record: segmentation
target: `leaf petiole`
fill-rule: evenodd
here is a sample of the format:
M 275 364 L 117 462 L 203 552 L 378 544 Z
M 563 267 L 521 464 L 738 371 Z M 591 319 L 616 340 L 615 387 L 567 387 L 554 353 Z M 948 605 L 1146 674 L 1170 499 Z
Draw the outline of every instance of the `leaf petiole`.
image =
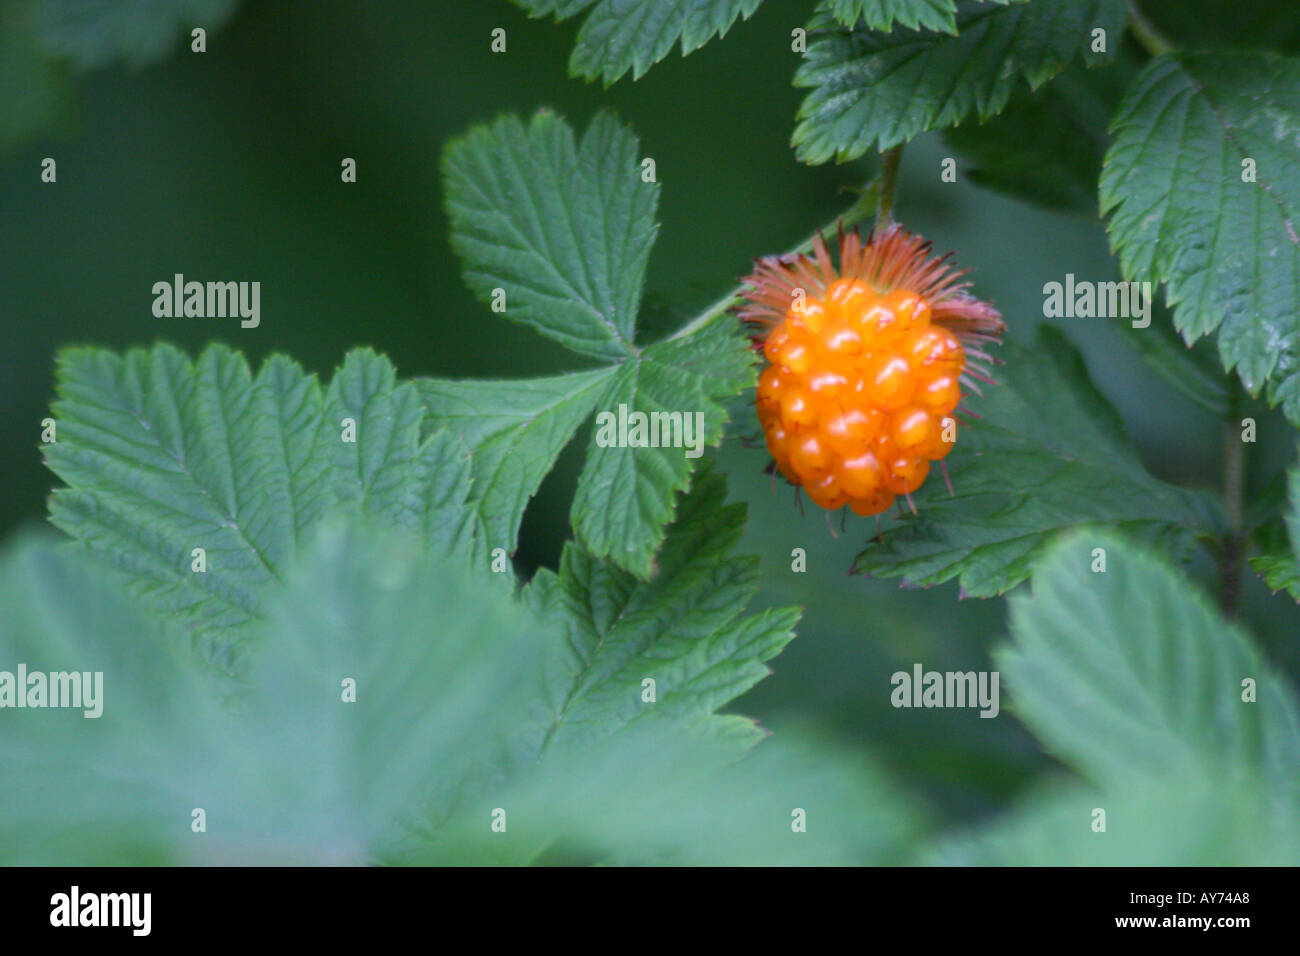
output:
M 1157 30 L 1140 8 L 1135 0 L 1129 0 L 1129 28 L 1134 38 L 1153 58 L 1168 53 L 1175 52 L 1175 46 Z
M 878 210 L 877 197 L 884 172 L 882 168 L 881 174 L 858 192 L 858 197 L 853 204 L 817 231 L 819 235 L 833 233 L 841 226 L 851 226 L 866 219 Z M 666 339 L 673 340 L 686 337 L 697 332 L 728 312 L 743 296 L 744 286 L 738 285 L 713 303 Z M 811 253 L 813 244 L 811 236 L 785 254 L 792 255 Z

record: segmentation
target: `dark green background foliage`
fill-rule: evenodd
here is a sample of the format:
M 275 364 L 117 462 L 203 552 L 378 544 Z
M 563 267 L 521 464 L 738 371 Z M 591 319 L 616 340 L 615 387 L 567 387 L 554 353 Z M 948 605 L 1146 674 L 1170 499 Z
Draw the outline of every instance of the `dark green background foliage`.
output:
M 170 612 L 171 637 L 222 622 L 232 639 L 199 655 L 215 672 L 239 666 L 245 636 L 279 647 L 249 678 L 302 667 L 313 646 L 346 660 L 350 633 L 400 635 L 374 674 L 459 673 L 487 692 L 555 703 L 527 682 L 526 663 L 605 646 L 599 610 L 619 601 L 643 610 L 715 587 L 728 614 L 687 621 L 680 636 L 729 658 L 717 686 L 682 705 L 693 720 L 747 691 L 727 712 L 758 717 L 775 737 L 721 778 L 661 781 L 679 828 L 648 832 L 635 795 L 653 733 L 611 753 L 564 753 L 542 724 L 511 753 L 490 752 L 498 722 L 533 728 L 531 711 L 475 719 L 473 701 L 424 713 L 369 714 L 368 732 L 391 733 L 397 716 L 438 728 L 421 746 L 444 757 L 437 775 L 345 747 L 297 770 L 309 782 L 332 761 L 374 760 L 375 793 L 343 793 L 267 851 L 270 860 L 578 859 L 603 843 L 683 861 L 781 861 L 790 847 L 754 841 L 746 825 L 817 794 L 834 834 L 796 860 L 894 862 L 1293 862 L 1297 855 L 1294 685 L 1300 672 L 1300 581 L 1281 509 L 1300 538 L 1300 475 L 1285 487 L 1297 430 L 1266 398 L 1299 405 L 1294 315 L 1267 328 L 1291 343 L 1267 361 L 1251 333 L 1251 295 L 1235 295 L 1220 338 L 1188 351 L 1172 329 L 1213 332 L 1215 301 L 1185 260 L 1171 267 L 1186 294 L 1139 332 L 1107 319 L 1043 319 L 1043 283 L 1161 267 L 1124 200 L 1157 188 L 1126 159 L 1148 139 L 1176 149 L 1132 107 L 1101 192 L 1114 223 L 1109 239 L 1097 208 L 1108 121 L 1148 57 L 1121 32 L 1126 5 L 1104 0 L 1077 5 L 1115 34 L 1105 57 L 1079 54 L 1059 0 L 1020 5 L 834 0 L 806 59 L 790 50 L 791 31 L 814 20 L 814 0 L 719 0 L 650 50 L 621 57 L 604 2 L 135 2 L 139 19 L 87 26 L 66 3 L 17 0 L 0 10 L 0 254 L 0 534 L 15 540 L 49 514 L 60 528 L 152 577 L 142 605 Z M 768 460 L 741 390 L 750 374 L 715 333 L 689 341 L 706 356 L 731 354 L 709 380 L 669 343 L 645 351 L 692 386 L 722 445 L 667 532 L 673 489 L 689 485 L 679 457 L 626 530 L 609 528 L 605 473 L 585 466 L 597 385 L 630 389 L 626 350 L 654 344 L 733 287 L 754 257 L 791 248 L 844 208 L 874 170 L 873 150 L 918 134 L 904 153 L 897 215 L 959 261 L 1007 320 L 1005 384 L 981 406 L 988 422 L 952 455 L 955 499 L 934 478 L 917 498 L 922 516 L 867 548 L 875 523 L 853 518 L 839 535 L 762 471 Z M 74 442 L 47 455 L 65 491 L 41 462 L 39 427 L 55 395 L 56 350 L 75 344 L 124 350 L 165 340 L 179 346 L 106 362 L 81 349 L 62 353 L 58 416 L 79 439 L 108 446 L 123 434 L 97 416 L 97 400 L 197 372 L 200 392 L 246 382 L 222 399 L 249 422 L 291 392 L 310 418 L 378 400 L 418 500 L 389 500 L 351 482 L 350 463 L 310 457 L 322 503 L 363 499 L 367 517 L 438 535 L 475 561 L 500 538 L 531 585 L 516 603 L 440 561 L 395 559 L 397 585 L 340 556 L 338 537 L 378 561 L 401 550 L 375 528 L 344 527 L 309 545 L 315 511 L 276 528 L 276 566 L 241 568 L 233 593 L 197 595 L 148 563 L 149 508 L 111 512 L 105 460 Z M 541 266 L 491 252 L 510 239 L 490 196 L 470 189 L 515 164 L 548 197 L 561 195 L 565 170 L 538 167 L 587 134 L 657 163 L 657 208 L 639 192 L 617 202 L 639 224 L 606 307 L 635 308 L 637 273 L 645 268 L 640 311 L 599 342 L 548 325 Z M 104 604 L 96 625 L 157 648 L 157 662 L 132 665 L 141 682 L 172 682 L 102 732 L 101 746 L 130 750 L 131 733 L 184 698 L 220 710 L 219 692 L 103 580 L 42 543 L 10 544 L 0 577 L 21 645 L 44 626 L 73 649 L 91 624 L 64 606 L 69 592 Z M 952 28 L 978 21 L 1021 53 L 1018 78 L 994 68 L 944 108 L 891 117 L 905 90 L 886 88 L 859 102 L 870 122 L 827 120 L 827 90 L 862 81 L 866 63 L 924 26 L 938 63 L 951 54 Z M 1247 521 L 1260 543 L 1231 627 L 1176 572 L 1212 594 L 1217 570 L 1195 537 L 1224 530 L 1219 490 L 1229 389 L 1219 351 L 1264 392 L 1237 409 L 1260 423 L 1246 472 Z M 1151 2 L 1150 18 L 1186 50 L 1229 46 L 1252 58 L 1300 49 L 1300 20 L 1289 3 Z M 889 675 L 918 661 L 933 670 L 1001 669 L 1017 710 L 983 721 L 973 709 L 899 710 L 889 706 Z M 89 809 L 53 790 L 28 793 L 0 823 L 1 838 L 51 802 L 72 818 L 131 819 L 119 838 L 143 859 L 177 858 L 158 830 L 165 784 L 146 766 L 139 787 Z M 589 842 L 557 851 L 550 832 L 526 832 L 504 852 L 456 815 L 461 789 L 496 778 Z M 236 320 L 154 318 L 152 284 L 180 272 L 193 279 L 261 281 L 262 325 L 245 331 Z M 554 460 L 513 461 L 509 423 L 557 394 L 574 404 L 556 430 Z M 1257 678 L 1270 696 L 1256 722 L 1216 710 L 1203 691 L 1214 660 Z M 1065 822 L 1099 804 L 1166 823 L 1099 852 Z M 395 839 L 379 818 L 393 806 L 428 798 L 452 808 L 436 842 Z M 589 669 L 621 688 L 657 624 L 634 618 Z M 241 782 L 222 795 L 252 839 L 307 791 L 275 798 Z M 276 767 L 313 715 L 255 712 L 240 719 L 278 721 L 247 766 Z M 514 324 L 477 298 L 503 275 L 525 288 Z M 541 485 L 520 519 L 509 489 L 482 490 L 513 466 Z M 752 741 L 751 723 L 728 717 L 704 721 L 725 748 Z M 474 645 L 468 636 L 537 626 L 535 646 Z M 324 608 L 302 621 L 270 583 L 283 563 L 299 604 Z M 215 730 L 198 741 L 165 740 L 159 766 L 172 748 L 227 754 Z M 531 390 L 486 384 L 469 394 L 448 381 L 546 377 Z M 1112 553 L 1108 577 L 1077 574 L 1098 540 Z M 887 27 L 893 10 L 902 26 L 891 34 L 841 36 L 857 16 Z M 446 609 L 447 646 L 429 650 L 418 634 Z M 208 53 L 192 55 L 184 38 L 192 21 L 209 25 Z M 1179 835 L 1210 819 L 1221 838 L 1186 847 Z M 1032 531 L 1013 535 L 991 517 L 1014 507 Z M 1097 520 L 1125 538 L 1055 534 Z M 577 773 L 593 781 L 585 805 L 561 786 Z M 176 415 L 194 414 L 203 397 L 179 388 Z M 520 761 L 554 750 L 551 767 L 526 775 Z M 680 666 L 692 681 L 720 664 L 691 658 Z M 1064 32 L 1042 50 L 1035 16 Z M 44 156 L 58 159 L 58 185 L 39 182 Z M 358 183 L 339 183 L 341 158 L 357 159 Z M 591 727 L 618 709 L 596 694 Z M 940 182 L 940 163 L 958 157 L 958 182 Z M 805 548 L 808 573 L 791 573 L 791 549 Z M 507 30 L 508 53 L 488 49 L 495 27 Z M 232 488 L 257 455 L 231 461 Z M 16 859 L 40 858 L 40 849 L 12 842 Z M 457 435 L 489 449 L 460 457 Z M 1277 69 L 1295 103 L 1294 66 Z M 719 805 L 735 831 L 714 833 Z M 203 788 L 198 767 L 176 786 Z M 1147 619 L 1126 615 L 1141 595 Z

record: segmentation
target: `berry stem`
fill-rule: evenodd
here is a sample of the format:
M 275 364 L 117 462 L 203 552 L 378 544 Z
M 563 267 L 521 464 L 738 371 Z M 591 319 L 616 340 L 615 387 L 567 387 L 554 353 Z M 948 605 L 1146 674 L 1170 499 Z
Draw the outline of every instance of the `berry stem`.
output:
M 833 234 L 842 226 L 849 227 L 867 218 L 878 206 L 877 195 L 881 187 L 881 181 L 879 177 L 860 190 L 854 203 L 817 231 L 818 235 Z M 669 339 L 684 338 L 698 331 L 724 315 L 742 299 L 746 286 L 736 286 L 671 335 Z M 807 254 L 813 250 L 813 242 L 811 237 L 788 252 L 787 255 Z
M 1128 4 L 1129 12 L 1129 28 L 1134 38 L 1151 56 L 1155 57 L 1175 51 L 1175 46 L 1157 30 L 1140 8 L 1136 0 L 1129 0 Z
M 899 169 L 903 148 L 901 144 L 882 153 L 882 162 L 877 181 L 877 202 L 875 224 L 875 230 L 878 234 L 893 222 L 893 210 Z
M 1241 386 L 1234 376 L 1228 400 L 1228 416 L 1224 429 L 1224 502 L 1228 523 L 1228 530 L 1223 539 L 1220 557 L 1220 605 L 1225 616 L 1235 616 L 1238 608 L 1243 557 L 1246 543 L 1243 531 L 1243 497 L 1245 462 L 1245 446 L 1242 440 L 1239 424 L 1243 395 Z

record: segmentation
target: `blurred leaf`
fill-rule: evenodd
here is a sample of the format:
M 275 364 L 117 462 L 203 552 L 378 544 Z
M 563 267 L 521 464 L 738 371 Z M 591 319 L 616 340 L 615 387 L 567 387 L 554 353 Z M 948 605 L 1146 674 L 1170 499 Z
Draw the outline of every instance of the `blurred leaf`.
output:
M 195 363 L 169 345 L 119 355 L 93 348 L 71 348 L 60 353 L 55 417 L 59 440 L 43 447 L 46 463 L 66 484 L 50 497 L 50 520 L 121 571 L 131 592 L 229 665 L 228 653 L 263 626 L 269 592 L 293 563 L 306 533 L 330 510 L 345 507 L 396 526 L 418 530 L 440 506 L 449 508 L 447 521 L 458 521 L 466 490 L 456 447 L 443 438 L 420 444 L 422 410 L 414 385 L 398 384 L 387 360 L 366 349 L 350 352 L 327 392 L 295 363 L 282 356 L 272 357 L 254 377 L 242 356 L 219 344 L 208 347 Z M 196 547 L 205 550 L 206 572 L 192 571 Z M 344 419 L 355 422 L 355 441 L 344 441 Z M 462 532 L 449 528 L 445 543 L 466 542 Z
M 253 845 L 284 846 L 289 833 L 302 848 L 324 848 L 343 862 L 364 862 L 399 852 L 414 836 L 402 830 L 418 823 L 435 827 L 450 819 L 489 784 L 530 761 L 535 751 L 537 677 L 556 635 L 487 579 L 421 547 L 415 539 L 327 523 L 274 609 L 271 637 L 257 654 L 239 708 L 247 726 L 243 738 L 258 737 L 261 786 L 252 787 L 239 808 Z M 342 681 L 355 680 L 356 703 L 343 703 Z
M 758 560 L 730 555 L 744 528 L 744 505 L 725 505 L 726 483 L 705 469 L 698 474 L 658 558 L 658 572 L 652 582 L 641 582 L 628 573 L 592 558 L 582 547 L 570 542 L 564 550 L 558 574 L 542 569 L 529 587 L 530 600 L 562 622 L 564 655 L 554 662 L 548 679 L 550 707 L 555 716 L 548 729 L 547 744 L 582 746 L 607 736 L 636 719 L 718 723 L 714 710 L 747 690 L 769 673 L 763 662 L 776 655 L 792 638 L 799 611 L 790 607 L 741 617 L 757 590 Z M 750 722 L 735 731 L 751 745 L 761 736 Z M 653 679 L 657 701 L 651 705 L 643 701 L 643 680 Z
M 576 351 L 617 365 L 542 379 L 485 383 L 429 381 L 420 384 L 435 428 L 446 424 L 461 433 L 474 460 L 473 498 L 490 545 L 513 552 L 525 506 L 568 441 L 593 411 L 612 415 L 665 413 L 702 425 L 699 448 L 606 445 L 599 428 L 593 436 L 570 514 L 578 539 L 588 551 L 644 578 L 653 574 L 655 552 L 703 446 L 720 443 L 727 419 L 726 402 L 754 383 L 753 356 L 734 323 L 716 322 L 690 335 L 645 346 L 634 345 L 636 316 L 647 259 L 655 233 L 656 185 L 641 181 L 637 138 L 608 115 L 598 115 L 577 146 L 569 126 L 552 114 L 542 111 L 527 127 L 511 116 L 472 130 L 448 147 L 444 163 L 454 246 L 464 260 L 467 282 L 486 300 L 498 289 L 506 293 L 505 313 Z
M 522 602 L 408 535 L 333 519 L 320 523 L 267 603 L 267 635 L 236 683 L 201 670 L 78 549 L 28 542 L 0 557 L 0 662 L 34 671 L 100 671 L 102 714 L 91 719 L 72 709 L 8 709 L 0 726 L 0 757 L 13 772 L 0 776 L 0 860 L 6 863 L 219 863 L 528 862 L 558 840 L 625 862 L 699 861 L 874 862 L 896 855 L 916 816 L 879 770 L 818 743 L 807 749 L 792 736 L 751 764 L 734 762 L 755 740 L 752 722 L 713 713 L 766 673 L 761 664 L 789 640 L 792 611 L 742 615 L 754 589 L 754 562 L 730 557 L 744 509 L 723 507 L 724 483 L 710 475 L 687 503 L 666 544 L 663 581 L 648 586 L 571 548 L 560 573 L 539 579 Z M 642 702 L 641 670 L 658 678 L 658 700 Z M 808 834 L 791 828 L 796 807 L 808 813 Z M 206 831 L 190 829 L 195 807 L 206 811 Z M 491 829 L 498 808 L 507 815 L 503 833 Z
M 959 430 L 959 442 L 947 461 L 956 495 L 950 497 L 941 483 L 930 480 L 914 497 L 920 516 L 906 516 L 858 556 L 854 571 L 877 576 L 902 577 L 914 584 L 931 585 L 957 577 L 968 594 L 985 598 L 1004 592 L 1027 578 L 1053 536 L 1062 529 L 1091 525 L 1116 525 L 1145 538 L 1184 550 L 1193 536 L 1215 528 L 1222 522 L 1217 503 L 1208 496 L 1152 478 L 1125 435 L 1118 415 L 1091 383 L 1081 357 L 1058 330 L 1041 326 L 1032 351 L 1007 344 L 999 383 L 968 403 L 982 418 Z
M 71 548 L 56 548 L 52 543 L 22 536 L 0 552 L 0 669 L 15 675 L 21 664 L 30 672 L 69 671 L 104 674 L 102 681 L 83 686 L 82 709 L 16 709 L 9 700 L 0 715 L 0 807 L 0 862 L 6 864 L 173 863 L 169 848 L 188 831 L 192 803 L 184 807 L 174 794 L 186 791 L 189 776 L 200 769 L 212 716 L 209 693 L 183 653 L 165 639 L 158 622 L 147 620 L 126 603 L 120 588 Z M 98 708 L 103 716 L 86 718 Z
M 512 0 L 534 17 L 552 15 L 558 20 L 567 19 L 592 8 L 579 31 L 569 66 L 572 75 L 592 80 L 600 78 L 608 87 L 631 69 L 634 81 L 644 75 L 652 65 L 666 57 L 679 40 L 683 56 L 701 47 L 714 37 L 724 35 L 738 18 L 748 19 L 763 0 Z
M 763 742 L 748 756 L 717 771 L 717 750 L 691 737 L 665 734 L 653 725 L 633 726 L 617 738 L 617 746 L 596 744 L 545 761 L 540 771 L 501 799 L 507 805 L 528 809 L 511 841 L 545 846 L 564 861 L 706 866 L 879 865 L 900 862 L 924 824 L 926 815 L 914 799 L 898 791 L 887 771 L 860 753 L 849 752 L 810 727 L 796 725 Z
M 875 146 L 883 151 L 929 130 L 957 125 L 973 114 L 984 120 L 1004 109 L 1021 76 L 1036 89 L 1078 57 L 1088 66 L 1112 59 L 1128 14 L 1123 0 L 1044 0 L 1000 6 L 964 1 L 958 4 L 956 37 L 943 32 L 895 30 L 887 35 L 864 29 L 843 30 L 823 8 L 809 29 L 826 32 L 810 45 L 794 85 L 813 89 L 801 106 L 793 141 L 800 159 L 812 163 L 853 160 Z M 1091 30 L 1106 29 L 1108 53 L 1091 53 Z
M 1244 385 L 1254 395 L 1267 383 L 1269 402 L 1282 405 L 1290 421 L 1300 424 L 1300 247 L 1295 225 L 1300 193 L 1300 61 L 1267 54 L 1188 54 L 1159 56 L 1146 67 L 1111 123 L 1114 137 L 1100 182 L 1101 209 L 1110 215 L 1110 239 L 1126 278 L 1167 284 L 1166 295 L 1177 327 L 1189 343 L 1218 329 L 1219 352 L 1226 369 L 1236 369 Z M 1254 164 L 1256 181 L 1244 182 L 1246 160 Z
M 1012 645 L 994 653 L 1017 715 L 1054 754 L 1092 780 L 1107 786 L 1145 777 L 1258 781 L 1270 797 L 1294 802 L 1300 795 L 1300 710 L 1287 680 L 1273 669 L 1238 625 L 1223 620 L 1202 592 L 1158 558 L 1123 537 L 1092 531 L 1063 538 L 1043 559 L 1034 573 L 1032 593 L 1010 598 Z M 1105 572 L 1093 572 L 1097 548 L 1105 550 Z M 1246 702 L 1243 682 L 1252 680 L 1255 699 Z
M 73 97 L 65 68 L 44 55 L 36 31 L 37 5 L 29 0 L 12 0 L 0 6 L 0 100 L 5 106 L 0 112 L 0 151 L 10 151 L 54 129 L 68 125 L 74 112 Z
M 79 710 L 6 710 L 0 736 L 6 766 L 24 771 L 3 776 L 4 826 L 22 827 L 21 839 L 0 841 L 4 862 L 85 864 L 84 833 L 116 833 L 120 864 L 158 855 L 174 863 L 359 863 L 403 842 L 402 820 L 451 814 L 467 790 L 511 765 L 512 755 L 502 742 L 527 715 L 527 687 L 546 638 L 540 625 L 499 591 L 462 567 L 420 553 L 413 541 L 326 523 L 268 604 L 270 640 L 254 655 L 240 685 L 203 679 L 148 620 L 127 608 L 78 552 L 32 544 L 7 557 L 0 579 L 4 624 L 0 630 L 0 660 L 38 670 L 102 671 L 103 716 L 87 720 Z M 192 809 L 206 811 L 207 832 L 191 832 Z M 344 702 L 344 679 L 356 681 L 356 702 Z M 439 622 L 438 640 L 428 640 L 429 621 Z
M 1239 781 L 1221 782 L 1211 777 L 1164 779 L 1153 777 L 1108 791 L 1062 785 L 1046 787 L 1020 802 L 1012 811 L 992 823 L 947 836 L 925 852 L 921 862 L 940 865 L 985 866 L 1294 866 L 1300 857 L 1300 833 L 1293 815 L 1271 814 L 1258 787 Z M 1105 832 L 1092 830 L 1096 809 L 1105 810 Z
M 1035 570 L 1032 592 L 1010 598 L 1013 643 L 994 655 L 1016 714 L 1056 756 L 1085 775 L 1096 789 L 1056 784 L 1042 790 L 1000 821 L 943 840 L 928 856 L 928 862 L 975 865 L 1291 865 L 1300 855 L 1300 710 L 1288 681 L 1271 667 L 1240 628 L 1223 620 L 1196 586 L 1132 541 L 1102 532 L 1073 533 L 1056 545 Z M 1097 547 L 1105 550 L 1105 571 L 1093 571 Z M 1105 811 L 1105 830 L 1093 831 L 1097 809 Z M 1246 701 L 1243 681 L 1253 680 L 1255 696 Z
M 1284 513 L 1282 519 L 1265 524 L 1256 533 L 1257 545 L 1262 552 L 1250 559 L 1251 566 L 1258 573 L 1264 576 L 1267 586 L 1274 591 L 1285 590 L 1300 603 L 1300 464 L 1294 464 L 1287 473 L 1288 500 L 1283 503 Z
M 945 142 L 975 163 L 968 175 L 980 185 L 1044 207 L 1095 217 L 1098 209 L 1097 188 L 1104 152 L 1109 142 L 1108 123 L 1123 94 L 1140 67 L 1138 57 L 1125 49 L 1116 58 L 1116 62 L 1105 69 L 1068 70 L 1035 90 L 1016 85 L 1001 113 L 977 124 L 966 122 L 944 133 Z
M 860 752 L 850 752 L 804 727 L 784 730 L 694 792 L 671 797 L 668 805 L 660 805 L 653 785 L 641 788 L 642 813 L 619 823 L 607 839 L 611 843 L 623 834 L 634 833 L 633 842 L 649 849 L 672 848 L 672 862 L 709 865 L 880 865 L 898 862 L 925 822 L 925 813 L 915 798 L 901 792 L 883 767 Z M 793 832 L 795 811 L 803 811 L 807 831 Z
M 237 7 L 237 0 L 44 0 L 41 4 L 41 24 L 43 40 L 51 54 L 68 59 L 79 70 L 95 69 L 121 61 L 136 69 L 165 58 L 185 39 L 187 44 L 192 29 L 201 27 L 211 35 L 229 19 Z

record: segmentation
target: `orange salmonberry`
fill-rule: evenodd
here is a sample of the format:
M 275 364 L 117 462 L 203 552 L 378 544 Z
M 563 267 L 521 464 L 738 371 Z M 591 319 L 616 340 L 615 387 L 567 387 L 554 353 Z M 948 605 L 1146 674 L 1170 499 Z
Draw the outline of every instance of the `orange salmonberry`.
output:
M 769 366 L 760 375 L 756 396 L 757 414 L 777 469 L 821 507 L 832 511 L 847 505 L 856 513 L 871 516 L 889 508 L 897 495 L 909 495 L 924 483 L 932 461 L 944 459 L 956 440 L 956 412 L 964 386 L 979 391 L 971 379 L 987 380 L 985 345 L 997 342 L 1004 326 L 995 308 L 966 294 L 967 283 L 941 259 L 930 258 L 930 244 L 895 224 L 864 242 L 857 232 L 840 233 L 839 270 L 834 269 L 823 237 L 814 238 L 814 257 L 796 255 L 758 259 L 740 316 L 753 327 Z

